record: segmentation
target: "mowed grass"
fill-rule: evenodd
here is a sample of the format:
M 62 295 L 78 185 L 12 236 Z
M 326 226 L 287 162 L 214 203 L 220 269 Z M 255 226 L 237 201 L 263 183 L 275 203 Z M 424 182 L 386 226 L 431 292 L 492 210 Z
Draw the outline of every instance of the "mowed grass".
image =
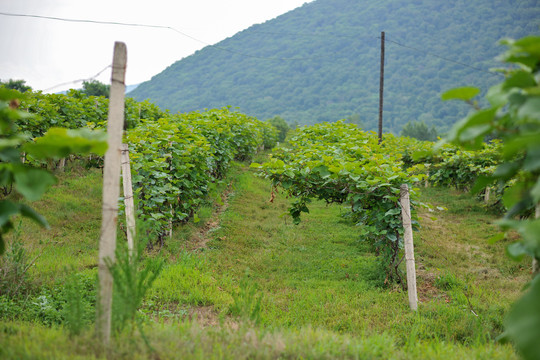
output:
M 528 263 L 514 263 L 503 254 L 508 241 L 492 244 L 487 241 L 498 231 L 492 223 L 496 216 L 488 214 L 471 195 L 435 188 L 421 189 L 423 202 L 448 207 L 448 211 L 433 214 L 422 211 L 422 229 L 415 233 L 416 255 L 420 304 L 418 314 L 409 311 L 407 295 L 399 285 L 384 285 L 384 270 L 369 245 L 358 236 L 359 229 L 344 216 L 346 208 L 314 201 L 299 225 L 293 225 L 287 213 L 289 199 L 279 193 L 271 203 L 271 184 L 236 164 L 231 178 L 217 187 L 213 202 L 220 203 L 219 191 L 229 189 L 226 210 L 216 213 L 210 203 L 200 211 L 201 222 L 179 227 L 163 249 L 153 251 L 147 256 L 161 256 L 167 259 L 164 269 L 147 296 L 141 312 L 152 349 L 147 347 L 139 336 L 134 340 L 121 333 L 115 340 L 115 347 L 107 353 L 86 344 L 95 341 L 91 327 L 81 337 L 70 340 L 62 326 L 14 321 L 0 321 L 0 358 L 226 358 L 378 358 L 382 359 L 517 358 L 512 348 L 493 341 L 501 332 L 505 312 L 518 296 L 529 275 Z M 101 175 L 100 170 L 62 174 L 59 182 L 36 207 L 50 222 L 52 230 L 44 230 L 24 221 L 20 234 L 32 254 L 42 253 L 31 270 L 30 279 L 34 287 L 55 287 L 69 269 L 95 276 L 100 225 Z M 234 179 L 232 189 L 226 185 Z

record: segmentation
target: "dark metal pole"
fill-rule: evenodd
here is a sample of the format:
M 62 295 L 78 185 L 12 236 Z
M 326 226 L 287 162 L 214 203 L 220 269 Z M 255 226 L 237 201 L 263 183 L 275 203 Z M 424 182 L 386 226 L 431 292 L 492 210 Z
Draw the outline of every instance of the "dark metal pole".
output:
M 382 141 L 383 117 L 383 101 L 384 79 L 384 68 L 385 46 L 385 32 L 381 32 L 381 53 L 380 74 L 380 78 L 379 101 L 379 120 L 378 129 L 379 145 Z

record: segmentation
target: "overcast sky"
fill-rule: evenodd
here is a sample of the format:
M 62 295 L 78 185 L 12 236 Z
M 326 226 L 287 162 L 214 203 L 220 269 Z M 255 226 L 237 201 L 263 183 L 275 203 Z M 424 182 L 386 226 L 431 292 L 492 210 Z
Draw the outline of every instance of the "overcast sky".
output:
M 46 90 L 58 84 L 92 77 L 112 62 L 112 53 L 115 40 L 125 42 L 128 50 L 128 67 L 126 77 L 126 84 L 136 84 L 147 80 L 173 63 L 202 48 L 206 45 L 170 30 L 67 22 L 33 18 L 15 17 L 0 15 L 0 79 L 23 79 L 36 90 Z M 173 27 L 205 43 L 214 44 L 254 24 L 261 23 L 274 18 L 312 0 L 89 0 L 0 0 L 0 12 L 38 15 L 67 18 L 157 25 Z M 81 87 L 80 83 L 56 87 L 46 92 L 52 92 Z M 106 83 L 110 82 L 110 69 L 96 79 Z

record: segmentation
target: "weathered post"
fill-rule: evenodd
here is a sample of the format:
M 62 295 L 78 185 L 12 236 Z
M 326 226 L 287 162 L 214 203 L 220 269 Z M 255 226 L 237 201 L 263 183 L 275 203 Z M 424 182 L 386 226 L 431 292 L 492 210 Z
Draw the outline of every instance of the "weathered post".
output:
M 400 201 L 402 217 L 402 221 L 404 230 L 404 244 L 406 264 L 407 281 L 409 304 L 412 311 L 417 311 L 417 304 L 418 300 L 417 295 L 415 265 L 414 253 L 413 238 L 412 224 L 410 207 L 409 190 L 407 185 L 403 184 L 400 188 Z
M 487 204 L 489 203 L 490 199 L 491 187 L 487 186 L 489 187 L 486 187 L 484 197 L 484 203 Z
M 115 258 L 118 206 L 121 159 L 121 146 L 123 130 L 124 112 L 125 76 L 127 57 L 126 45 L 121 42 L 115 42 L 113 60 L 107 130 L 108 138 L 108 148 L 105 156 L 104 165 L 103 188 L 102 221 L 101 234 L 99 246 L 99 260 L 98 264 L 99 276 L 99 299 L 96 325 L 98 334 L 103 344 L 108 345 L 110 340 L 113 279 L 106 261 L 114 262 Z
M 136 228 L 135 217 L 133 193 L 130 167 L 129 150 L 129 146 L 126 144 L 122 144 L 121 152 L 122 150 L 122 158 L 121 162 L 122 166 L 122 177 L 124 198 L 126 221 L 127 230 L 127 234 L 128 248 L 131 255 L 134 249 L 134 240 L 136 232 Z

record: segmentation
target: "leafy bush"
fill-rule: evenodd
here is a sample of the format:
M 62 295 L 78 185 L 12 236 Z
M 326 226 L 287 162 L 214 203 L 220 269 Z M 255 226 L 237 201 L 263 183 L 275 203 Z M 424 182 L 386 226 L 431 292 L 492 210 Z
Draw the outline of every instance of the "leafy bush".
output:
M 506 321 L 506 336 L 514 341 L 524 357 L 528 359 L 540 359 L 540 306 L 540 267 L 537 263 L 540 259 L 540 190 L 540 114 L 540 36 L 530 36 L 517 40 L 504 40 L 503 44 L 507 45 L 508 49 L 500 58 L 511 66 L 504 71 L 505 77 L 504 81 L 490 88 L 486 95 L 489 105 L 487 109 L 476 109 L 454 126 L 445 141 L 449 141 L 469 149 L 482 149 L 484 136 L 500 138 L 503 144 L 498 150 L 501 162 L 491 175 L 478 177 L 474 190 L 479 190 L 489 185 L 496 184 L 500 187 L 507 187 L 503 199 L 508 210 L 504 218 L 498 222 L 504 230 L 515 230 L 522 236 L 518 241 L 508 246 L 508 255 L 518 259 L 526 255 L 533 257 L 533 279 L 526 294 L 515 303 Z M 444 100 L 457 99 L 465 101 L 474 106 L 473 98 L 481 91 L 476 88 L 466 87 L 451 90 L 442 95 Z M 530 219 L 527 215 L 531 214 L 536 205 L 537 219 Z M 518 214 L 521 218 L 515 219 Z
M 281 142 L 285 141 L 287 134 L 290 129 L 289 125 L 287 123 L 283 118 L 279 116 L 276 116 L 268 120 L 269 123 L 276 128 L 278 133 L 277 140 L 277 141 Z

